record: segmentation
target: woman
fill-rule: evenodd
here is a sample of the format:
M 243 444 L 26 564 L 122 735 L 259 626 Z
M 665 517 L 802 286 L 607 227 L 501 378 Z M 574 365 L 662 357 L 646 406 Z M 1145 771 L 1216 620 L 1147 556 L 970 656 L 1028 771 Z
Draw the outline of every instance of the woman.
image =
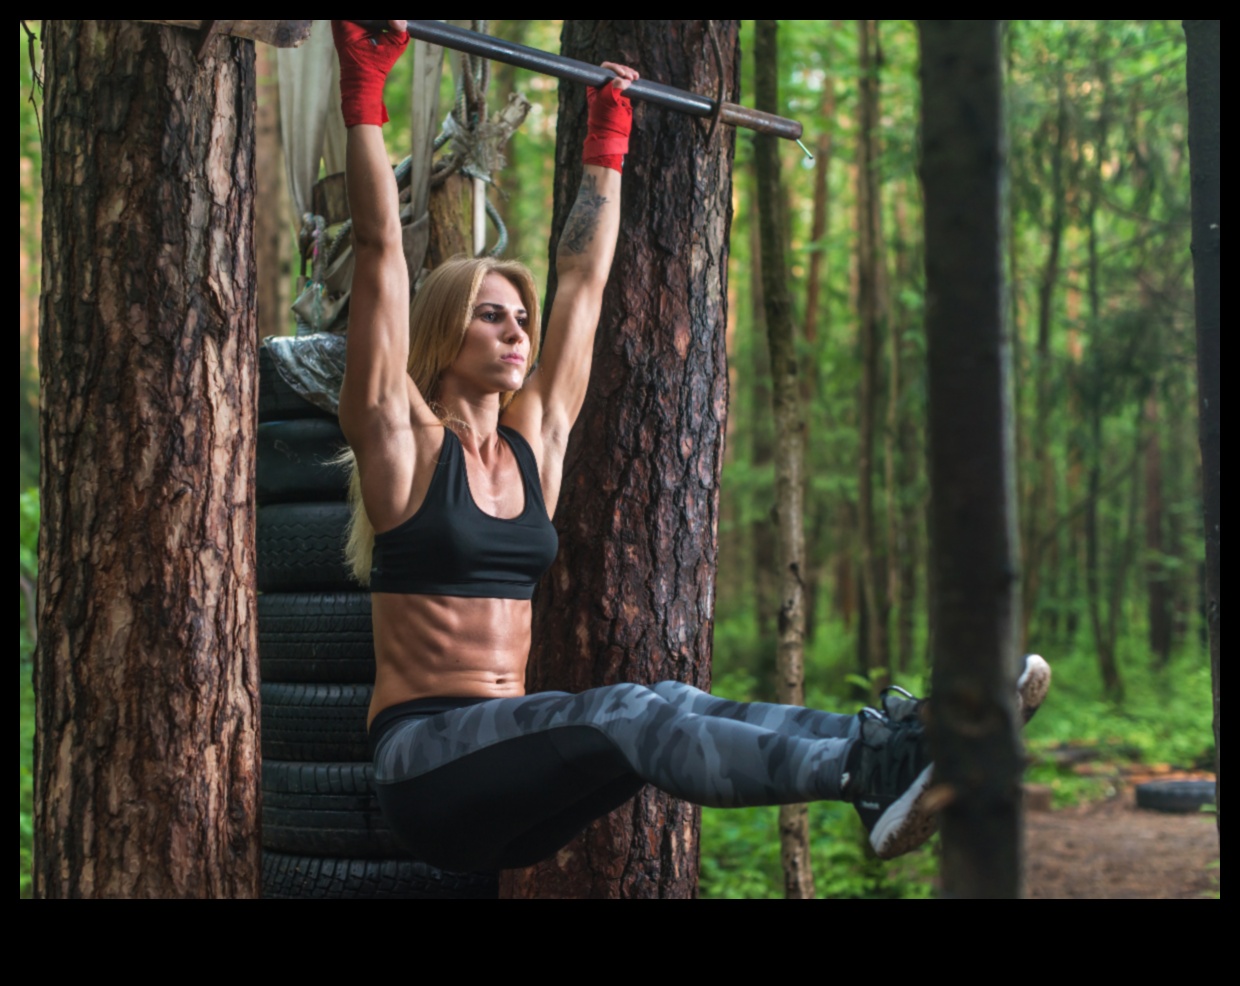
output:
M 929 838 L 934 820 L 920 805 L 931 775 L 918 701 L 890 693 L 881 712 L 845 716 L 792 707 L 726 702 L 678 682 L 622 684 L 585 692 L 524 695 L 524 675 L 531 642 L 531 595 L 556 554 L 555 513 L 568 437 L 584 399 L 601 302 L 618 233 L 621 172 L 632 113 L 623 92 L 639 74 L 627 66 L 605 63 L 617 79 L 591 93 L 581 188 L 561 236 L 556 262 L 558 284 L 539 365 L 537 293 L 528 271 L 519 264 L 461 259 L 434 270 L 410 307 L 396 188 L 381 136 L 383 79 L 405 45 L 404 22 L 391 22 L 392 30 L 373 37 L 354 25 L 334 23 L 347 134 L 347 179 L 356 260 L 340 421 L 355 455 L 355 521 L 350 550 L 356 573 L 372 589 L 377 675 L 369 723 L 379 801 L 392 828 L 419 858 L 455 871 L 526 866 L 558 850 L 591 820 L 619 806 L 647 782 L 699 804 L 730 806 L 845 798 L 858 806 L 880 856 L 897 856 Z M 1035 708 L 1045 684 L 1024 687 Z

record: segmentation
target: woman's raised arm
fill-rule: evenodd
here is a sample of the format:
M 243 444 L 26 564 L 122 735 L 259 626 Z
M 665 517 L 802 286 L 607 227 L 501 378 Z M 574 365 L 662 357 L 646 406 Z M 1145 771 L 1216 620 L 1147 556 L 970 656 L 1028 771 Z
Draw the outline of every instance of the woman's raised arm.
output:
M 545 494 L 551 507 L 559 484 L 559 470 L 569 435 L 584 400 L 590 373 L 594 337 L 600 316 L 603 291 L 609 275 L 619 228 L 621 169 L 632 119 L 631 103 L 621 93 L 639 73 L 628 67 L 604 61 L 603 66 L 615 72 L 618 78 L 604 88 L 589 90 L 589 128 L 583 151 L 584 168 L 578 194 L 561 234 L 556 255 L 557 287 L 538 366 L 505 414 L 505 420 L 537 444 L 544 475 Z
M 355 265 L 351 289 L 345 375 L 340 394 L 339 413 L 341 427 L 355 455 L 367 512 L 380 529 L 402 514 L 409 500 L 415 449 L 413 418 L 436 420 L 407 374 L 409 347 L 409 279 L 402 244 L 397 187 L 380 128 L 389 119 L 382 101 L 383 84 L 391 67 L 409 43 L 403 22 L 391 22 L 394 29 L 375 34 L 351 22 L 333 22 L 332 28 L 341 67 L 341 100 L 347 129 L 346 174 Z

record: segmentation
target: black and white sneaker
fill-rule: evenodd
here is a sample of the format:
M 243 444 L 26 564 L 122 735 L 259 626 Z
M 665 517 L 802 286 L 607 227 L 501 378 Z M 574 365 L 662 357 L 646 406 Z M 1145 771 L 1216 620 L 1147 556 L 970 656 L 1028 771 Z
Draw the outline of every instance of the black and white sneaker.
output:
M 925 796 L 932 780 L 932 769 L 924 727 L 917 715 L 896 721 L 867 708 L 861 714 L 860 735 L 849 753 L 843 780 L 844 797 L 853 804 L 869 833 L 871 846 L 880 858 L 890 859 L 919 847 L 933 835 L 936 827 L 935 817 L 925 806 Z
M 890 859 L 913 850 L 928 840 L 937 829 L 937 817 L 927 806 L 925 796 L 931 785 L 933 772 L 925 730 L 926 701 L 897 686 L 889 686 L 880 695 L 881 712 L 870 709 L 862 710 L 860 738 L 849 754 L 844 777 L 844 794 L 854 805 L 869 832 L 871 845 L 879 858 Z M 1046 698 L 1051 680 L 1050 666 L 1039 654 L 1026 655 L 1017 682 L 1018 711 L 1024 724 L 1029 721 Z

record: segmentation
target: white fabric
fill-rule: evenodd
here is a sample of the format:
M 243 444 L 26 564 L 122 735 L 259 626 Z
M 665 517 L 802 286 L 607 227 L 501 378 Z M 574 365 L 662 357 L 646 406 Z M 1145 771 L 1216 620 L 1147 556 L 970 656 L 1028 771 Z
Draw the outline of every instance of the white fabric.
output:
M 313 186 L 320 176 L 320 162 L 325 162 L 327 175 L 343 171 L 345 166 L 345 126 L 340 108 L 339 87 L 339 68 L 329 21 L 316 19 L 312 26 L 310 38 L 298 48 L 280 48 L 277 52 L 282 144 L 284 149 L 294 228 L 300 227 L 302 216 L 311 210 Z

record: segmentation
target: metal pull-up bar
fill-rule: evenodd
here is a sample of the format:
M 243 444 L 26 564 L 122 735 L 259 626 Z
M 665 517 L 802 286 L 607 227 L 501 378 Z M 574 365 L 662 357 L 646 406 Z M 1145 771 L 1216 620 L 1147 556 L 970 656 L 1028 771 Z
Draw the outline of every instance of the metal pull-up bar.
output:
M 409 35 L 420 40 L 570 81 L 600 87 L 615 77 L 614 73 L 598 66 L 454 26 L 435 20 L 409 20 L 406 25 Z M 797 121 L 657 83 L 639 78 L 624 91 L 628 97 L 694 116 L 709 118 L 716 117 L 725 123 L 792 140 L 799 140 L 804 129 Z M 387 27 L 384 21 L 357 22 L 377 29 Z

